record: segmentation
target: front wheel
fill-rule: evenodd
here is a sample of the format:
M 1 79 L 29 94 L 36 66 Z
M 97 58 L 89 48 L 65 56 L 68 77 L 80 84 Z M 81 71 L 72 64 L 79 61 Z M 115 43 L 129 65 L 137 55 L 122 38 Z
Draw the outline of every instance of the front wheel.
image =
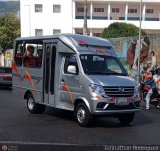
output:
M 135 114 L 136 113 L 126 113 L 124 114 L 120 114 L 118 117 L 119 120 L 121 124 L 127 125 L 131 123 L 133 121 Z
M 160 110 L 160 103 L 159 99 L 157 105 L 156 103 L 156 108 Z
M 27 108 L 30 113 L 39 114 L 39 113 L 43 113 L 45 111 L 45 107 L 47 106 L 40 104 L 36 103 L 32 95 L 30 94 L 27 99 Z
M 93 116 L 91 115 L 89 110 L 85 103 L 79 103 L 76 108 L 75 112 L 76 118 L 77 121 L 80 126 L 85 127 L 90 126 L 91 123 L 93 119 Z

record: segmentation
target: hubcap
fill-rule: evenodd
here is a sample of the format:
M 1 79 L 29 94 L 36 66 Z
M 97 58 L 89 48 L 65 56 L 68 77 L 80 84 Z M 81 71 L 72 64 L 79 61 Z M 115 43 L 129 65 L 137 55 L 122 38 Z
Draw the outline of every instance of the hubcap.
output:
M 160 104 L 159 105 L 158 103 L 157 108 L 160 109 Z
M 32 98 L 29 98 L 28 101 L 28 106 L 29 110 L 33 110 L 34 106 L 34 102 Z
M 77 112 L 77 118 L 80 123 L 84 123 L 85 117 L 86 119 L 86 114 L 85 110 L 81 107 L 80 107 Z

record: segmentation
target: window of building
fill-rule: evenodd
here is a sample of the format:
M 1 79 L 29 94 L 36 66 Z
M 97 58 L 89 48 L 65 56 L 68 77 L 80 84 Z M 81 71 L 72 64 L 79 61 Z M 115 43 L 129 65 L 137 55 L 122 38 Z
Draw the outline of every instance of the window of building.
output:
M 94 12 L 104 12 L 104 8 L 94 8 Z
M 76 32 L 76 34 L 83 35 L 83 32 Z
M 155 13 L 154 12 L 154 10 L 152 9 L 146 9 L 146 13 L 151 14 Z
M 120 9 L 119 11 L 119 8 L 112 8 L 112 13 L 119 13 Z
M 53 13 L 61 13 L 61 5 L 53 5 Z
M 42 4 L 35 4 L 35 12 L 42 12 Z
M 35 29 L 35 36 L 43 36 L 43 29 Z
M 61 31 L 60 29 L 53 29 L 53 34 L 57 34 L 62 32 Z
M 77 10 L 79 12 L 84 12 L 84 7 L 78 7 Z
M 93 36 L 97 37 L 101 37 L 101 33 L 93 33 Z
M 137 13 L 137 9 L 128 9 L 128 13 Z

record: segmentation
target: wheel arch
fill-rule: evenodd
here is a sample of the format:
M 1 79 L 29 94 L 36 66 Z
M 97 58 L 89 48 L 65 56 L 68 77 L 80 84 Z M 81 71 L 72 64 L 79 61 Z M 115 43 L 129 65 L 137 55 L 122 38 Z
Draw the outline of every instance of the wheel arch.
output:
M 24 99 L 27 99 L 30 94 L 32 95 L 32 92 L 29 90 L 27 90 L 24 95 Z
M 76 99 L 74 103 L 74 109 L 76 109 L 76 106 L 80 103 L 82 102 L 85 103 L 88 108 L 91 114 L 91 108 L 89 102 L 87 101 L 88 100 L 83 97 L 80 97 Z

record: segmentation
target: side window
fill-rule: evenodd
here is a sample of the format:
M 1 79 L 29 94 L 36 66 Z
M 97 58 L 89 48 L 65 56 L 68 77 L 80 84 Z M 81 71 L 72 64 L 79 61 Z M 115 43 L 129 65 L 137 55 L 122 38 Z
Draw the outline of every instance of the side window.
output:
M 38 47 L 36 55 L 36 67 L 39 68 L 42 66 L 42 62 L 43 52 L 43 48 L 42 47 Z
M 43 49 L 43 45 L 41 44 L 30 43 L 26 43 L 25 45 L 23 59 L 23 65 L 24 67 L 33 68 L 40 68 L 42 65 Z
M 24 60 L 23 58 L 23 63 L 24 67 L 26 67 L 31 68 L 36 67 L 35 52 L 35 47 L 31 44 L 26 44 L 25 47 L 25 51 L 23 56 Z
M 65 60 L 64 69 L 64 73 L 67 74 L 77 74 L 78 75 L 79 74 L 79 70 L 77 60 L 75 56 L 71 55 L 70 56 L 66 56 Z
M 22 62 L 23 50 L 23 44 L 21 43 L 19 44 L 16 45 L 16 46 L 14 59 L 17 66 L 22 66 Z

